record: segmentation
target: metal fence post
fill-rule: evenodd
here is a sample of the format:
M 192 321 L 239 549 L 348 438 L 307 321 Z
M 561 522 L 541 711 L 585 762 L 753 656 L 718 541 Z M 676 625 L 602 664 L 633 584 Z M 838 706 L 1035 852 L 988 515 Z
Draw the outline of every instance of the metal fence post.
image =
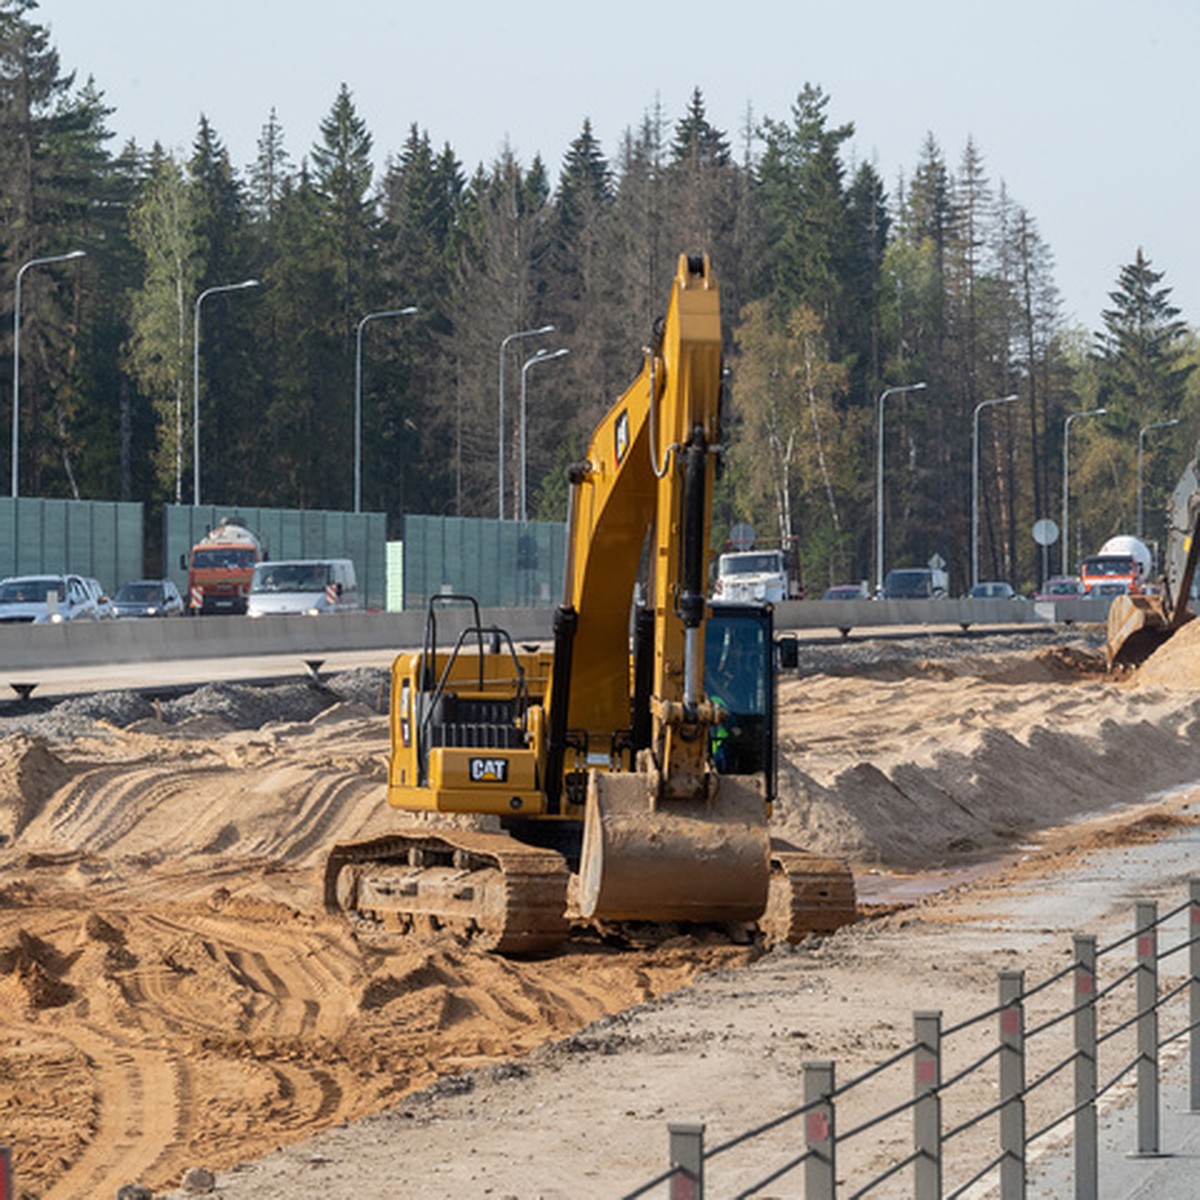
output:
M 914 1094 L 913 1125 L 914 1147 L 917 1156 L 914 1163 L 914 1200 L 942 1200 L 941 1110 L 939 1089 L 941 1084 L 941 1013 L 937 1011 L 914 1012 L 914 1038 L 916 1045 L 914 1060 Z
M 1137 1009 L 1137 1064 L 1136 1081 L 1137 1103 L 1137 1155 L 1155 1155 L 1159 1153 L 1158 1043 L 1157 980 L 1157 902 L 1141 901 L 1136 904 L 1136 944 L 1137 962 L 1136 985 Z
M 705 1125 L 696 1123 L 669 1123 L 668 1128 L 670 1165 L 674 1172 L 670 1179 L 669 1200 L 703 1200 L 704 1191 L 703 1170 L 703 1137 Z
M 1189 882 L 1189 893 L 1190 903 L 1188 928 L 1189 936 L 1189 1024 L 1190 1032 L 1188 1036 L 1189 1056 L 1189 1083 L 1190 1111 L 1200 1113 L 1200 878 L 1192 878 Z
M 1000 1145 L 1002 1156 L 1000 1167 L 1001 1200 L 1025 1200 L 1025 1109 L 1024 1014 L 1020 997 L 1024 990 L 1024 971 L 1003 971 L 999 975 L 1000 1035 L 999 1074 L 1000 1090 Z
M 834 1103 L 831 1098 L 835 1084 L 834 1062 L 827 1060 L 804 1062 L 804 1101 L 806 1106 L 813 1105 L 805 1114 L 805 1137 L 808 1156 L 805 1161 L 805 1200 L 834 1200 L 836 1185 L 836 1148 Z
M 1075 1142 L 1074 1189 L 1075 1200 L 1098 1200 L 1098 1150 L 1096 1097 L 1098 1070 L 1096 991 L 1097 940 L 1094 935 L 1076 934 L 1074 938 L 1074 1041 L 1075 1053 L 1074 1074 L 1075 1096 L 1074 1138 Z

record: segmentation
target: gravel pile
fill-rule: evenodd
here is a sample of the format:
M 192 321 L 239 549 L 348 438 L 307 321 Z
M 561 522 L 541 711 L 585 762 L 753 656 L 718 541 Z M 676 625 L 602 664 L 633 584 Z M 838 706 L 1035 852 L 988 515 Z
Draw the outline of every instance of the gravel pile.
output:
M 794 675 L 865 675 L 923 661 L 992 655 L 1015 652 L 1031 653 L 1053 647 L 1072 647 L 1087 653 L 1104 653 L 1105 639 L 1104 628 L 1098 627 L 1085 629 L 1073 627 L 1067 637 L 1059 627 L 992 634 L 957 633 L 924 634 L 856 639 L 852 637 L 838 642 L 808 642 L 800 638 L 798 665 Z
M 268 686 L 222 682 L 204 685 L 184 694 L 157 700 L 139 691 L 111 691 L 72 697 L 55 704 L 37 699 L 0 706 L 0 736 L 22 733 L 55 741 L 102 735 L 105 727 L 125 728 L 139 721 L 154 719 L 172 727 L 204 717 L 217 717 L 231 729 L 256 729 L 273 722 L 311 720 L 323 711 L 339 703 L 357 703 L 383 713 L 387 710 L 389 674 L 385 668 L 361 668 L 312 682 L 307 680 Z

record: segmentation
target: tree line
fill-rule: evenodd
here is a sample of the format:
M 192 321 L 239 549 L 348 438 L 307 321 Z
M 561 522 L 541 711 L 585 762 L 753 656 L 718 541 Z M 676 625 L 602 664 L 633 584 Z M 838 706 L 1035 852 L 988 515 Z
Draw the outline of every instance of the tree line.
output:
M 437 148 L 418 123 L 381 161 L 348 86 L 341 86 L 307 155 L 294 159 L 275 111 L 265 117 L 254 162 L 240 171 L 204 115 L 188 152 L 128 144 L 114 151 L 103 90 L 64 68 L 32 0 L 0 0 L 0 255 L 19 292 L 19 478 L 21 495 L 191 503 L 196 486 L 206 504 L 313 508 L 383 510 L 394 533 L 404 513 L 515 517 L 524 481 L 529 516 L 561 520 L 566 506 L 565 466 L 582 454 L 596 420 L 633 377 L 681 253 L 709 253 L 721 287 L 726 329 L 726 465 L 716 501 L 716 538 L 749 521 L 762 539 L 796 538 L 810 593 L 832 582 L 874 577 L 880 448 L 887 566 L 946 559 L 956 588 L 966 584 L 976 533 L 980 576 L 1029 584 L 1042 574 L 1033 522 L 1059 516 L 1068 417 L 1104 408 L 1069 430 L 1070 561 L 1113 532 L 1133 532 L 1140 489 L 1148 538 L 1161 538 L 1164 501 L 1200 430 L 1196 340 L 1151 260 L 1138 245 L 1117 278 L 1101 329 L 1089 334 L 1064 322 L 1051 253 L 1031 213 L 989 176 L 982 150 L 970 139 L 952 166 L 931 132 L 911 168 L 888 187 L 873 165 L 850 157 L 854 125 L 831 122 L 828 94 L 805 83 L 785 118 L 747 116 L 735 138 L 710 122 L 700 88 L 674 119 L 655 105 L 607 155 L 585 118 L 555 177 L 539 155 L 525 165 L 508 149 L 468 174 L 449 143 Z M 13 351 L 15 286 L 0 301 Z M 507 379 L 504 429 L 498 416 L 500 372 Z M 0 413 L 0 438 L 11 437 L 12 412 Z M 85 258 L 40 263 L 81 248 Z M 517 409 L 526 400 L 524 453 Z M 536 364 L 538 350 L 569 352 Z

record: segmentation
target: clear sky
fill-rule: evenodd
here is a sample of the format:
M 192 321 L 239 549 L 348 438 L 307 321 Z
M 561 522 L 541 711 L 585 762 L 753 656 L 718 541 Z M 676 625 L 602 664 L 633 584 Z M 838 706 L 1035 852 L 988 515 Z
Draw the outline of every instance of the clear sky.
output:
M 92 75 L 113 107 L 114 151 L 127 139 L 188 151 L 203 112 L 241 170 L 251 163 L 269 110 L 276 109 L 293 162 L 308 153 L 343 81 L 372 134 L 377 167 L 400 149 L 412 123 L 427 131 L 437 149 L 449 141 L 468 173 L 509 144 L 526 166 L 540 152 L 554 179 L 585 117 L 614 161 L 624 132 L 660 103 L 670 124 L 683 114 L 694 87 L 701 87 L 710 119 L 740 152 L 747 115 L 785 120 L 806 81 L 828 93 L 831 123 L 854 122 L 853 155 L 873 161 L 892 192 L 900 172 L 910 176 L 929 132 L 954 170 L 969 136 L 982 153 L 989 178 L 1032 214 L 1054 257 L 1068 319 L 1094 330 L 1120 270 L 1142 246 L 1191 325 L 1200 327 L 1200 238 L 1197 233 L 1200 4 L 1195 0 L 817 0 L 563 3 L 468 0 L 440 4 L 393 0 L 41 0 L 31 17 L 49 26 L 64 69 Z

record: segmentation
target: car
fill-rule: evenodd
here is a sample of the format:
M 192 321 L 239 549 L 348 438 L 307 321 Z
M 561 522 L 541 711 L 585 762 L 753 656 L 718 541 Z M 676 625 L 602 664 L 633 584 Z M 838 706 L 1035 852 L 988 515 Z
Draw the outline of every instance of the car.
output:
M 182 598 L 176 584 L 171 579 L 144 579 L 127 582 L 121 585 L 112 601 L 113 614 L 118 618 L 165 617 L 182 615 L 184 610 Z
M 1047 579 L 1035 595 L 1035 599 L 1041 601 L 1065 600 L 1084 597 L 1086 593 L 1081 580 L 1075 576 L 1056 576 Z
M 56 624 L 68 621 L 98 619 L 100 615 L 97 597 L 82 577 L 72 574 L 47 574 L 10 577 L 0 581 L 0 623 Z
M 946 597 L 949 590 L 949 578 L 945 570 L 932 568 L 898 568 L 888 572 L 884 581 L 882 593 L 884 599 L 934 599 Z
M 967 598 L 972 599 L 1012 599 L 1016 597 L 1016 593 L 1013 587 L 1006 582 L 998 581 L 988 581 L 975 584 L 971 589 Z
M 823 594 L 822 599 L 840 601 L 870 599 L 869 592 L 863 584 L 851 584 L 832 585 Z

